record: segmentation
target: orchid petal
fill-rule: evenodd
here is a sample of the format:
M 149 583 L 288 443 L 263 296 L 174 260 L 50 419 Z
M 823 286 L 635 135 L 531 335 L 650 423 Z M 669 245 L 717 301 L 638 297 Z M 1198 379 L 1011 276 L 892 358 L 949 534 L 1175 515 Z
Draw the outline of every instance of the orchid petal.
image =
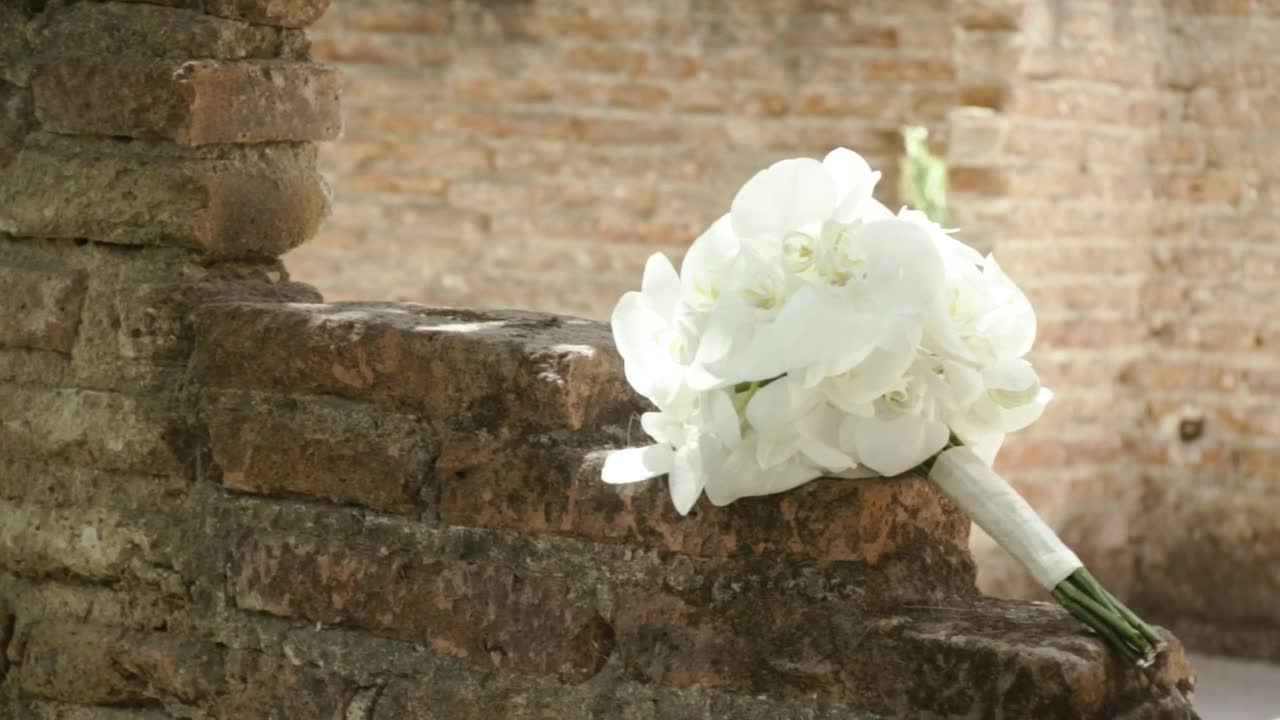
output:
M 668 484 L 673 504 L 680 515 L 687 515 L 701 494 L 704 486 L 700 449 L 696 443 L 681 447 L 674 455 L 672 469 L 668 477 Z
M 781 160 L 752 177 L 739 191 L 732 202 L 730 214 L 733 229 L 737 235 L 746 238 L 775 238 L 779 240 L 787 233 L 813 223 L 819 223 L 830 216 L 836 205 L 836 189 L 831 177 L 818 161 L 807 158 Z
M 611 484 L 624 484 L 642 481 L 671 472 L 674 456 L 671 446 L 664 444 L 654 444 L 649 446 L 616 450 L 606 456 L 602 470 L 602 481 Z
M 914 224 L 896 219 L 866 223 L 856 230 L 851 239 L 865 254 L 869 267 L 866 294 L 884 312 L 908 314 L 918 312 L 934 301 L 942 291 L 945 275 L 943 263 L 935 245 L 924 230 Z
M 832 218 L 838 222 L 847 223 L 857 218 L 857 212 L 862 204 L 870 199 L 874 188 L 880 177 L 880 173 L 872 171 L 869 165 L 862 156 L 846 148 L 837 148 L 829 153 L 822 161 L 822 165 L 830 173 L 836 188 L 837 205 Z
M 904 414 L 897 417 L 888 419 L 876 418 L 855 420 L 854 442 L 858 458 L 861 463 L 887 477 L 898 475 L 918 466 L 944 448 L 949 438 L 949 431 L 946 423 L 911 414 Z

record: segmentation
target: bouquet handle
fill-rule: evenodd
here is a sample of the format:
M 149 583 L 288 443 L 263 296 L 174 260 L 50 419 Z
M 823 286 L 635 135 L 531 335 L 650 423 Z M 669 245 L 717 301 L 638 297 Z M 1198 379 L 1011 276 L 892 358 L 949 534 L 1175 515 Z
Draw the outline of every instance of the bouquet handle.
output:
M 1095 631 L 1126 657 L 1141 666 L 1149 666 L 1166 645 L 1163 638 L 1100 585 L 1076 556 L 1018 493 L 968 447 L 956 446 L 945 450 L 933 460 L 928 477 L 974 521 L 1004 548 L 1075 617 Z

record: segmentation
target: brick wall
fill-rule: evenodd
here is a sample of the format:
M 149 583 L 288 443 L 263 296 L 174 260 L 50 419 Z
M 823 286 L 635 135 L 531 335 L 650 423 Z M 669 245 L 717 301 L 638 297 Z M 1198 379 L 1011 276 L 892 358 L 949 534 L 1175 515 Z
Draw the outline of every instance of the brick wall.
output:
M 827 720 L 945 714 L 1047 718 L 1185 717 L 1190 675 L 1178 643 L 1151 674 L 1137 674 L 1057 608 L 977 597 L 964 517 L 923 478 L 816 482 L 792 493 L 677 517 L 661 482 L 619 489 L 598 481 L 603 452 L 622 443 L 637 408 L 604 325 L 562 316 L 372 303 L 325 304 L 311 287 L 291 281 L 276 256 L 312 236 L 330 204 L 311 142 L 333 138 L 338 126 L 334 72 L 310 61 L 302 28 L 326 10 L 316 0 L 176 0 L 170 3 L 1 4 L 0 86 L 5 110 L 0 159 L 0 717 L 39 720 L 203 717 L 366 720 L 610 718 L 804 717 Z
M 1277 72 L 1268 52 L 1280 29 L 1274 2 L 985 0 L 833 3 L 638 4 L 616 13 L 592 2 L 428 5 L 380 1 L 339 6 L 315 27 L 315 52 L 346 72 L 346 138 L 323 153 L 320 164 L 340 190 L 335 215 L 314 243 L 288 256 L 291 269 L 339 298 L 393 297 L 455 304 L 530 307 L 604 318 L 619 293 L 636 285 L 644 257 L 658 249 L 675 256 L 726 206 L 739 182 L 774 159 L 850 145 L 887 171 L 880 196 L 892 205 L 900 124 L 925 123 L 953 165 L 953 220 L 976 247 L 995 251 L 1037 306 L 1042 326 L 1034 360 L 1058 395 L 1043 421 L 1009 442 L 999 466 L 1113 589 L 1194 634 L 1205 648 L 1276 656 L 1280 623 L 1265 601 L 1276 594 L 1277 471 L 1280 420 L 1274 406 L 1277 329 L 1265 309 L 1275 300 L 1275 163 L 1263 129 L 1276 106 Z M 1002 596 L 1039 596 L 1028 577 L 981 533 L 974 533 L 982 589 Z M 1167 579 L 1175 563 L 1215 568 L 1210 585 Z M 1195 530 L 1177 540 L 1146 513 Z M 1224 582 L 1240 602 L 1213 601 Z M 1230 639 L 1205 627 L 1234 627 Z
M 804 153 L 821 154 L 840 144 L 855 147 L 888 171 L 884 187 L 894 188 L 900 126 L 908 121 L 941 128 L 945 111 L 961 102 L 988 98 L 986 77 L 971 85 L 955 65 L 950 2 L 937 0 L 831 3 L 805 1 L 689 3 L 424 3 L 380 0 L 368 3 L 340 3 L 313 29 L 316 56 L 340 65 L 346 76 L 346 136 L 323 152 L 321 165 L 340 190 L 333 220 L 312 244 L 287 259 L 294 271 L 343 299 L 393 298 L 454 304 L 533 308 L 605 319 L 618 294 L 635 284 L 646 256 L 660 250 L 676 257 L 722 211 L 746 177 L 775 160 Z
M 1142 503 L 1150 515 L 1135 522 L 1137 602 L 1155 610 L 1197 644 L 1225 652 L 1280 659 L 1280 475 L 1280 320 L 1275 310 L 1280 293 L 1280 154 L 1270 124 L 1280 108 L 1280 68 L 1273 51 L 1280 39 L 1280 7 L 1276 3 L 1169 4 L 1164 10 L 1168 36 L 1160 77 L 1161 121 L 1153 163 L 1154 193 L 1160 210 L 1153 228 L 1152 272 L 1140 290 L 1148 325 L 1146 364 L 1128 368 L 1121 380 L 1144 402 L 1131 452 L 1144 475 Z M 1172 574 L 1187 578 L 1181 584 L 1163 580 Z
M 1043 420 L 1009 446 L 1000 464 L 1097 573 L 1155 619 L 1170 623 L 1204 650 L 1280 658 L 1280 618 L 1275 609 L 1280 525 L 1280 421 L 1271 380 L 1280 361 L 1271 306 L 1278 296 L 1271 276 L 1278 234 L 1273 197 L 1279 173 L 1263 127 L 1280 94 L 1280 77 L 1265 48 L 1280 35 L 1278 8 L 1260 3 L 1029 3 L 982 30 L 984 40 L 1016 49 L 1008 103 L 995 112 L 957 111 L 951 115 L 957 223 L 989 236 L 1003 264 L 1026 288 L 1042 319 L 1035 361 L 1059 395 Z M 1024 575 L 979 537 L 980 586 L 1000 594 L 1032 595 Z

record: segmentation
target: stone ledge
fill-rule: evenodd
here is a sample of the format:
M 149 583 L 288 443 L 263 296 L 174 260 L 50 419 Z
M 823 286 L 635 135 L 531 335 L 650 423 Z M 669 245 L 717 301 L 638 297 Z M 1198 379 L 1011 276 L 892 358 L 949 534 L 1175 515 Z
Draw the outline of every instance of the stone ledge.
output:
M 196 316 L 197 340 L 193 363 L 194 379 L 208 387 L 252 389 L 289 394 L 333 395 L 457 428 L 510 436 L 547 431 L 597 431 L 607 426 L 622 426 L 643 406 L 622 380 L 621 363 L 605 326 L 582 319 L 519 311 L 480 311 L 391 304 L 284 304 L 230 303 L 201 307 Z
M 48 62 L 38 68 L 32 83 L 37 119 L 46 130 L 62 133 L 169 139 L 185 145 L 287 141 L 320 141 L 337 139 L 341 128 L 338 71 L 313 63 L 282 61 L 191 61 L 90 57 Z

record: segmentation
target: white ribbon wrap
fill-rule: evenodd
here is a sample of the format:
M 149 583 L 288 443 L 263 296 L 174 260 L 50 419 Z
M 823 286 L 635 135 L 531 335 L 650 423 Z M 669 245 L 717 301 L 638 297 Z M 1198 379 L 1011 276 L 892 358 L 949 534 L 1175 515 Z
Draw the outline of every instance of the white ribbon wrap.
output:
M 1050 591 L 1083 565 L 1077 557 L 1044 522 L 1024 499 L 969 448 L 961 446 L 946 450 L 938 455 L 929 476 L 964 512 L 1028 570 L 1038 583 Z

